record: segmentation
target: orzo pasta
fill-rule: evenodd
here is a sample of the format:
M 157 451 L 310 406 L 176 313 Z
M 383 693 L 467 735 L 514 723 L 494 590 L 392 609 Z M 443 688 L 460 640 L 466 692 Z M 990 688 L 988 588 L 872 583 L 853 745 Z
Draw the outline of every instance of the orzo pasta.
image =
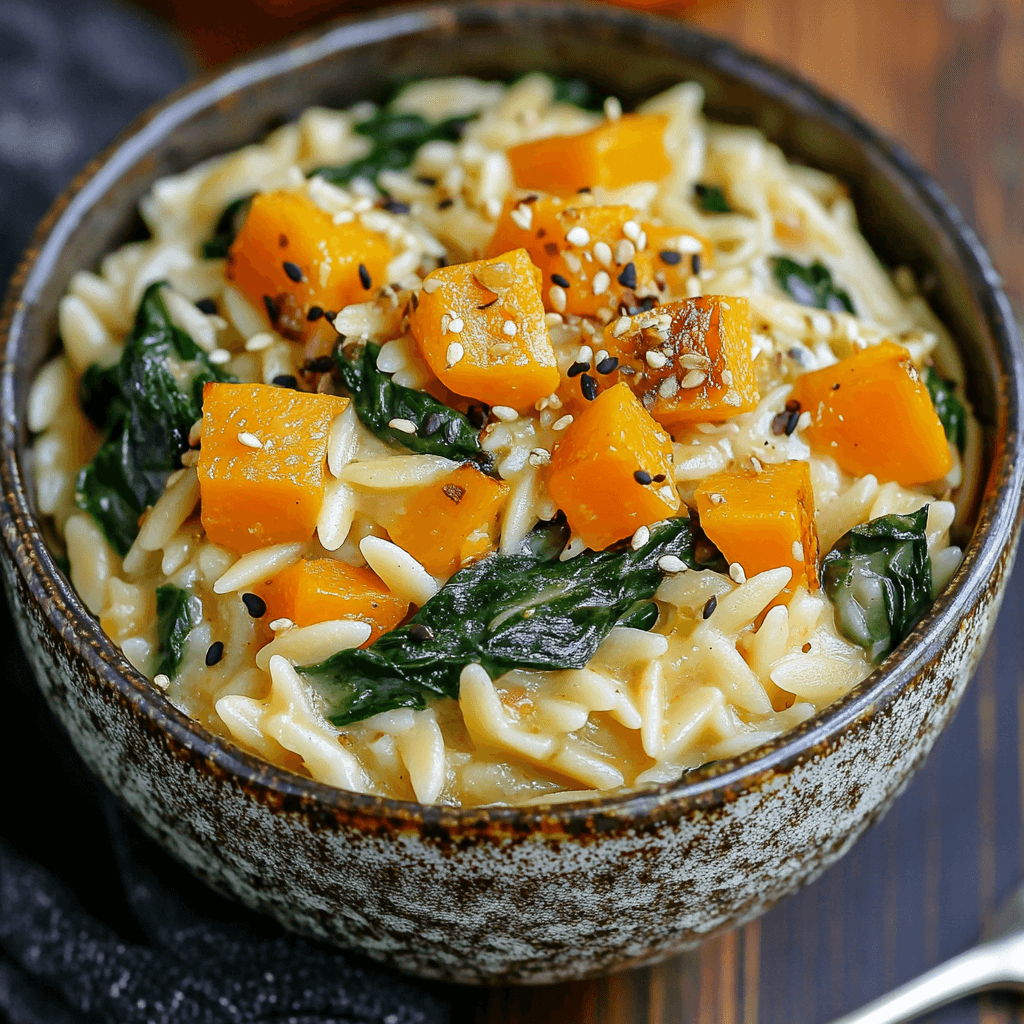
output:
M 336 786 L 404 799 L 459 804 L 547 802 L 672 780 L 696 766 L 747 751 L 793 727 L 848 691 L 900 642 L 959 565 L 949 530 L 966 526 L 977 463 L 977 429 L 962 399 L 962 370 L 955 348 L 903 267 L 890 274 L 867 247 L 843 184 L 821 171 L 791 164 L 759 132 L 705 121 L 700 87 L 683 83 L 627 112 L 583 85 L 534 74 L 508 84 L 454 78 L 409 84 L 387 105 L 309 110 L 262 142 L 157 182 L 140 206 L 152 237 L 126 245 L 74 277 L 59 310 L 63 350 L 39 372 L 29 398 L 37 508 L 55 524 L 76 590 L 126 657 L 190 717 L 269 761 Z

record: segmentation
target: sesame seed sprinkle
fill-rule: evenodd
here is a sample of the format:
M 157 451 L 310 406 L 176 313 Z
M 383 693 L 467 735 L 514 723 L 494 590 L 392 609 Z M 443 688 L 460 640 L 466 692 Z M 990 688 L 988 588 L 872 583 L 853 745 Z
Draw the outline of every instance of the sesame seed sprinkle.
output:
M 551 276 L 551 280 L 554 284 L 564 288 L 569 288 L 570 284 L 569 280 L 559 273 L 553 273 Z
M 605 271 L 601 269 L 594 277 L 592 283 L 592 290 L 594 295 L 598 296 L 605 293 L 610 285 L 611 281 L 609 274 Z
M 301 283 L 304 278 L 303 272 L 299 266 L 293 262 L 289 261 L 284 261 L 282 265 L 285 273 L 291 281 Z
M 159 673 L 153 677 L 153 682 L 156 687 L 162 690 L 166 690 L 169 688 L 171 680 L 166 674 Z
M 623 315 L 617 321 L 613 329 L 613 336 L 617 338 L 623 335 L 631 327 L 631 317 Z
M 552 430 L 559 431 L 566 429 L 573 422 L 574 418 L 572 414 L 566 414 L 552 424 Z
M 551 454 L 547 449 L 540 447 L 531 450 L 528 457 L 529 464 L 536 468 L 550 464 L 551 460 Z
M 702 618 L 705 620 L 709 619 L 716 609 L 718 604 L 718 600 L 717 595 L 712 595 L 705 604 L 702 610 Z
M 707 378 L 707 374 L 703 370 L 697 369 L 691 369 L 686 373 L 681 382 L 681 386 L 686 389 L 694 388 L 704 383 Z
M 598 391 L 597 379 L 587 373 L 583 373 L 580 378 L 581 391 L 584 398 L 588 401 L 592 401 L 596 399 Z
M 619 362 L 618 358 L 613 356 L 608 356 L 597 363 L 595 368 L 599 374 L 606 375 L 612 373 L 618 368 Z
M 462 332 L 464 328 L 464 321 L 460 318 L 455 318 L 450 321 L 448 325 L 448 330 L 449 332 L 458 334 Z
M 560 313 L 565 311 L 567 300 L 566 292 L 562 287 L 555 285 L 549 291 L 549 299 L 555 311 Z
M 673 574 L 685 571 L 688 567 L 681 559 L 674 555 L 668 554 L 658 559 L 658 566 L 662 571 Z
M 570 244 L 581 247 L 589 244 L 590 238 L 589 232 L 584 228 L 578 225 L 571 228 L 566 234 L 566 239 Z
M 296 624 L 289 618 L 285 617 L 281 617 L 271 621 L 269 624 L 269 628 L 275 632 L 293 628 Z
M 679 264 L 682 259 L 682 255 L 679 251 L 666 249 L 659 252 L 659 257 L 666 265 L 675 266 Z
M 518 412 L 512 407 L 501 405 L 492 406 L 491 412 L 497 419 L 503 422 L 511 422 L 518 419 Z
M 403 433 L 410 434 L 415 434 L 417 429 L 415 424 L 410 420 L 403 418 L 393 418 L 388 423 L 388 427 Z
M 232 355 L 230 351 L 222 348 L 214 348 L 209 354 L 208 358 L 211 363 L 215 365 L 223 365 L 230 361 Z
M 638 238 L 641 232 L 640 226 L 635 220 L 629 219 L 623 225 L 622 230 L 625 237 L 635 242 Z
M 567 376 L 571 378 L 579 375 L 590 369 L 590 363 L 577 361 L 570 366 L 567 371 Z
M 254 449 L 263 449 L 263 443 L 253 434 L 249 432 L 239 432 L 237 437 L 238 442 L 247 447 Z
M 205 656 L 205 663 L 207 667 L 213 667 L 221 661 L 224 651 L 224 642 L 219 640 L 212 643 L 208 649 Z
M 742 566 L 738 563 L 735 562 L 730 564 L 729 569 L 729 574 L 733 581 L 739 585 L 741 585 L 746 582 L 746 576 Z
M 249 615 L 254 618 L 260 618 L 264 616 L 267 610 L 266 601 L 254 593 L 247 592 L 242 594 L 241 599 Z
M 617 282 L 625 288 L 632 289 L 636 288 L 637 280 L 636 268 L 633 262 L 627 263 L 618 276 Z
M 652 369 L 661 369 L 667 364 L 667 358 L 663 353 L 653 350 L 648 350 L 645 354 L 645 360 Z
M 622 239 L 616 245 L 614 252 L 615 262 L 621 265 L 629 262 L 634 258 L 636 250 L 633 242 L 627 239 Z
M 596 260 L 603 266 L 607 267 L 611 265 L 613 258 L 613 254 L 609 245 L 603 241 L 598 241 L 593 248 L 593 253 Z
M 514 337 L 517 332 L 516 324 L 511 320 L 506 320 L 503 325 L 502 329 L 504 334 L 509 337 Z
M 654 476 L 645 470 L 639 469 L 634 472 L 633 476 L 636 482 L 644 486 L 651 485 Z
M 245 344 L 246 351 L 251 352 L 258 352 L 271 346 L 275 340 L 273 335 L 267 332 L 263 332 L 252 336 Z
M 442 282 L 438 279 L 434 278 L 427 278 L 422 285 L 422 290 L 428 294 L 433 294 L 437 289 L 441 287 Z
M 630 541 L 630 546 L 633 551 L 637 551 L 648 543 L 650 539 L 650 529 L 646 526 L 641 526 L 635 532 Z
M 369 290 L 372 286 L 372 278 L 364 263 L 360 263 L 358 267 L 358 275 L 363 288 Z
M 465 352 L 464 347 L 459 341 L 453 341 L 448 345 L 446 353 L 446 364 L 449 369 L 463 359 Z
M 307 321 L 313 322 L 324 316 L 324 309 L 318 305 L 315 305 L 310 307 L 307 313 Z

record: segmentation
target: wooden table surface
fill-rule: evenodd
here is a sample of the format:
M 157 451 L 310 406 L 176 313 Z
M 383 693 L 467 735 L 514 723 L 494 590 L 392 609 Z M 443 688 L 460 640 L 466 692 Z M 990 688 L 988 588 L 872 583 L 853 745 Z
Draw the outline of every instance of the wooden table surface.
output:
M 1024 877 L 1024 744 L 1021 733 L 1024 726 L 1024 563 L 1011 581 L 992 641 L 954 723 L 940 739 L 924 768 L 889 812 L 843 860 L 815 883 L 758 920 L 695 951 L 656 966 L 589 983 L 487 992 L 448 990 L 455 1022 L 591 1024 L 820 1024 L 873 999 L 972 944 L 1000 900 Z M 807 0 L 710 0 L 686 9 L 685 18 L 792 67 L 840 98 L 901 143 L 938 178 L 982 236 L 1005 280 L 1018 315 L 1024 306 L 1024 0 L 840 0 L 830 5 Z M 1024 1022 L 1024 998 L 989 996 L 948 1007 L 929 1018 L 942 1024 Z

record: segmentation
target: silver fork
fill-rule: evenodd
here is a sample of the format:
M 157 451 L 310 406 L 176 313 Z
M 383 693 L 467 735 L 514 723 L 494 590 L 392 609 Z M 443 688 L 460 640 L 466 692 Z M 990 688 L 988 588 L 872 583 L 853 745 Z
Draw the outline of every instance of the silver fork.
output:
M 1024 884 L 1017 889 L 996 914 L 983 935 L 980 943 L 860 1009 L 833 1021 L 832 1024 L 901 1024 L 955 1000 L 987 990 L 1001 990 L 1024 991 Z

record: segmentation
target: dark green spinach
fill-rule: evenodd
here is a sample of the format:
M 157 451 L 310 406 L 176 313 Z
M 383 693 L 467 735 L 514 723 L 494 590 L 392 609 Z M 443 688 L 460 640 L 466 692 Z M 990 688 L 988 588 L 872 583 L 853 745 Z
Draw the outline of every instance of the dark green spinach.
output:
M 696 199 L 702 210 L 709 213 L 731 213 L 732 209 L 721 187 L 699 183 L 694 185 Z
M 928 506 L 908 515 L 888 515 L 856 527 L 843 536 L 823 559 L 822 576 L 825 592 L 836 608 L 839 627 L 845 636 L 866 649 L 872 661 L 878 662 L 905 638 L 932 601 L 931 565 L 926 536 Z
M 584 80 L 576 78 L 571 78 L 548 74 L 554 88 L 554 101 L 562 103 L 567 103 L 582 109 L 596 112 L 602 110 L 608 94 L 596 88 Z
M 819 261 L 814 261 L 807 267 L 787 257 L 776 257 L 772 262 L 774 276 L 780 288 L 800 304 L 834 312 L 845 312 L 855 314 L 855 309 L 848 294 L 834 284 L 829 270 Z
M 218 220 L 211 238 L 202 243 L 201 250 L 204 259 L 226 258 L 238 232 L 248 212 L 253 196 L 250 194 L 235 200 L 227 205 Z
M 396 384 L 376 366 L 380 348 L 369 341 L 351 360 L 345 357 L 340 343 L 336 348 L 335 357 L 339 373 L 352 398 L 354 408 L 361 422 L 378 436 L 389 443 L 401 445 L 417 453 L 439 455 L 457 461 L 472 460 L 487 471 L 493 466 L 493 456 L 480 448 L 479 431 L 465 416 L 426 393 Z M 394 419 L 407 420 L 416 426 L 416 433 L 412 434 L 390 427 L 389 423 Z
M 955 384 L 940 377 L 934 367 L 928 367 L 925 371 L 924 380 L 937 414 L 942 424 L 948 441 L 956 446 L 962 454 L 966 444 L 966 410 L 955 394 Z
M 92 461 L 81 470 L 76 485 L 76 505 L 91 514 L 114 549 L 123 557 L 137 534 L 139 516 L 159 498 L 169 474 L 180 466 L 180 456 L 188 447 L 189 427 L 201 416 L 202 390 L 206 382 L 235 380 L 231 375 L 210 364 L 206 354 L 187 333 L 172 323 L 160 293 L 161 281 L 146 288 L 119 364 L 107 369 L 91 367 L 82 379 L 82 405 L 93 420 L 107 429 L 107 438 Z
M 640 628 L 653 624 L 651 599 L 665 575 L 658 563 L 664 555 L 674 555 L 696 569 L 695 547 L 700 533 L 697 523 L 683 516 L 651 527 L 649 541 L 642 548 L 585 552 L 569 560 L 559 562 L 553 540 L 560 524 L 542 527 L 540 540 L 529 538 L 518 555 L 494 554 L 461 570 L 403 626 L 383 635 L 369 648 L 341 651 L 320 664 L 299 669 L 327 700 L 330 721 L 341 726 L 399 707 L 422 708 L 433 697 L 457 697 L 461 671 L 469 663 L 480 663 L 493 677 L 515 667 L 542 669 L 583 668 L 616 623 L 623 622 Z
M 193 602 L 187 591 L 169 583 L 156 589 L 158 651 L 155 674 L 162 674 L 174 679 L 182 660 L 188 635 L 197 623 L 199 617 L 194 614 Z

